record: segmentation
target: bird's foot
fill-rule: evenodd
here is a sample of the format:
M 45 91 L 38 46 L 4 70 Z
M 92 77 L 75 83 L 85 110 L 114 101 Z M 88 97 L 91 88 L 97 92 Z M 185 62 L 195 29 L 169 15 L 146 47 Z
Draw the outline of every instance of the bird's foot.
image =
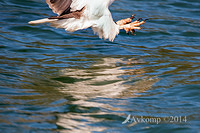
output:
M 131 22 L 135 17 L 134 18 L 135 14 L 134 13 L 131 17 L 117 21 L 116 24 L 122 26 L 120 25 L 124 25 L 130 23 L 131 23 Z
M 140 25 L 144 24 L 146 20 L 147 20 L 149 19 L 142 20 L 144 19 L 140 18 L 135 21 L 131 23 L 131 22 L 133 19 L 135 15 L 133 15 L 129 18 L 120 20 L 116 22 L 120 27 L 120 29 L 124 29 L 129 36 L 129 30 L 131 34 L 134 35 L 136 35 L 134 33 L 136 29 L 139 30 L 141 29 Z

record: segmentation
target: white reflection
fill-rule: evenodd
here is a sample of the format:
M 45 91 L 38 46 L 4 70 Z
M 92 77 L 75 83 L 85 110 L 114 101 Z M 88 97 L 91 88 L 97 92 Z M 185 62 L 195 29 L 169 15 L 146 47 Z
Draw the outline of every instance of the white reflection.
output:
M 136 97 L 140 96 L 138 93 L 144 92 L 152 87 L 153 84 L 160 79 L 153 77 L 145 77 L 141 76 L 146 72 L 141 68 L 132 69 L 129 67 L 133 67 L 135 63 L 139 63 L 140 62 L 134 59 L 131 59 L 124 61 L 122 59 L 108 58 L 103 58 L 102 61 L 97 62 L 88 69 L 67 69 L 62 71 L 60 77 L 67 77 L 73 79 L 73 83 L 62 83 L 63 87 L 59 88 L 60 92 L 68 94 L 77 99 L 71 103 L 74 105 L 78 105 L 80 110 L 84 107 L 93 108 L 103 109 L 115 111 L 123 111 L 123 109 L 117 106 L 113 107 L 109 102 L 109 101 L 104 103 L 91 100 L 99 97 L 104 98 L 123 98 Z M 96 115 L 100 116 L 102 115 L 106 115 L 106 112 L 102 111 L 98 111 L 93 113 L 92 112 L 88 113 L 77 113 L 73 112 L 59 115 L 58 123 L 57 124 L 69 130 L 62 130 L 62 132 L 81 132 L 103 131 L 106 129 L 105 126 L 94 127 L 89 125 L 96 123 L 99 123 L 107 120 L 102 118 L 100 119 L 92 117 L 92 115 Z M 128 103 L 118 103 L 118 105 L 125 105 Z M 133 82 L 132 79 L 137 79 L 137 81 Z M 127 78 L 122 78 L 125 74 Z M 123 115 L 117 113 L 114 115 Z M 132 83 L 127 83 L 129 81 Z

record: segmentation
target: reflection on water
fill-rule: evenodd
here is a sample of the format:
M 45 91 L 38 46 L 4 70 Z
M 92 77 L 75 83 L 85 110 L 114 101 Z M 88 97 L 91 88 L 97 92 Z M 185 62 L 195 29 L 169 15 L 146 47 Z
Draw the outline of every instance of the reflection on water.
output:
M 123 97 L 123 96 L 127 97 L 129 93 L 127 93 L 128 89 L 133 97 L 132 90 L 135 90 L 135 92 L 142 92 L 146 90 L 151 87 L 151 86 L 155 81 L 156 80 L 150 77 L 143 79 L 142 81 L 140 80 L 134 83 L 133 87 L 129 84 L 124 83 L 129 81 L 127 79 L 123 81 L 123 76 L 127 75 L 127 76 L 131 75 L 132 77 L 129 78 L 129 80 L 138 77 L 145 72 L 142 68 L 138 69 L 123 69 L 119 66 L 115 66 L 118 64 L 132 64 L 137 61 L 122 61 L 121 59 L 107 58 L 103 58 L 102 61 L 96 62 L 96 64 L 92 64 L 89 69 L 82 70 L 80 69 L 69 69 L 63 70 L 61 71 L 61 75 L 59 78 L 55 78 L 55 80 L 57 80 L 61 82 L 64 87 L 60 87 L 60 91 L 64 93 L 68 93 L 79 99 L 102 97 L 109 98 Z M 66 83 L 65 84 L 65 80 L 68 82 L 70 81 L 70 83 Z M 146 84 L 145 84 L 141 82 L 146 82 Z M 137 76 L 133 76 L 134 74 Z
M 105 112 L 98 111 L 100 107 L 102 111 L 103 110 L 123 111 L 122 109 L 117 107 L 112 106 L 107 103 L 102 103 L 98 101 L 90 99 L 107 98 L 118 98 L 139 97 L 138 93 L 141 93 L 151 88 L 154 83 L 158 81 L 158 78 L 152 77 L 148 77 L 140 79 L 132 84 L 126 84 L 127 80 L 123 80 L 123 75 L 137 75 L 129 78 L 130 80 L 141 77 L 141 75 L 146 72 L 141 69 L 123 69 L 116 64 L 123 64 L 128 65 L 133 64 L 138 61 L 130 59 L 127 61 L 122 61 L 121 59 L 109 58 L 103 58 L 102 60 L 91 65 L 89 69 L 84 70 L 76 69 L 70 69 L 62 70 L 60 76 L 54 79 L 62 83 L 62 87 L 58 89 L 60 92 L 73 96 L 71 97 L 77 100 L 71 102 L 71 104 L 78 106 L 82 109 L 87 108 L 93 108 L 91 112 L 79 113 L 69 112 L 66 114 L 61 114 L 59 115 L 57 124 L 67 129 L 66 132 L 76 132 L 83 131 L 87 132 L 98 131 L 103 131 L 107 128 L 103 127 L 94 128 L 91 124 L 97 124 L 105 121 L 107 116 Z M 111 115 L 115 115 L 121 118 L 120 114 L 114 113 Z M 96 118 L 93 116 L 101 117 L 101 120 Z M 127 103 L 119 103 L 123 105 Z M 70 82 L 71 83 L 65 83 Z

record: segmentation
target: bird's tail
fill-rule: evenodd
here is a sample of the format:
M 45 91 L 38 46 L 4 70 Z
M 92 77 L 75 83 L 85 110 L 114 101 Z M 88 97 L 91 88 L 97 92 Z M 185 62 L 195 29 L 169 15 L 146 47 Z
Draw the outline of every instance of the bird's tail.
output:
M 43 18 L 45 19 L 41 19 L 28 22 L 30 24 L 36 24 L 49 23 L 59 20 L 57 19 L 53 19 Z

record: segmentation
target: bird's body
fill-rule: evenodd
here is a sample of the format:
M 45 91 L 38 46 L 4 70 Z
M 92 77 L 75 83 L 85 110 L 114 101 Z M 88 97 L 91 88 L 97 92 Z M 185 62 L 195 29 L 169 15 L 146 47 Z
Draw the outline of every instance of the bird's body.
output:
M 111 14 L 108 8 L 112 4 L 114 0 L 46 0 L 46 2 L 53 11 L 53 12 L 58 14 L 58 16 L 42 19 L 28 22 L 30 23 L 28 24 L 36 24 L 49 22 L 53 26 L 57 28 L 63 28 L 67 31 L 73 32 L 78 30 L 85 29 L 90 27 L 93 29 L 94 33 L 98 34 L 100 38 L 108 39 L 112 42 L 114 40 L 116 35 L 119 34 L 120 29 L 122 29 L 122 26 L 114 22 Z

